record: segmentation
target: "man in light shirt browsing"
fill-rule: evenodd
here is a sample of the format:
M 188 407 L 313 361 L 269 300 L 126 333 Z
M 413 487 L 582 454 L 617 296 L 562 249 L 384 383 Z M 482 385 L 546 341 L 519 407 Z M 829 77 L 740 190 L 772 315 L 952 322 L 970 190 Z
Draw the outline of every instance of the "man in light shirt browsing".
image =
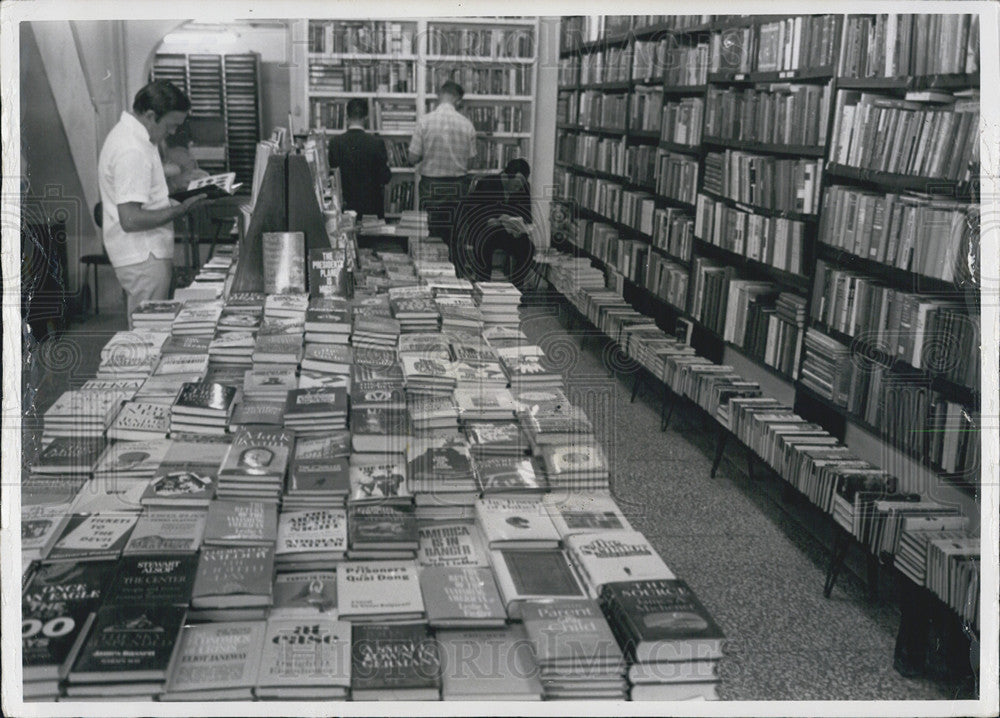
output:
M 168 81 L 153 81 L 136 94 L 131 111 L 125 111 L 116 125 L 109 133 L 102 148 L 98 162 L 99 184 L 103 210 L 102 225 L 104 245 L 117 277 L 128 297 L 127 313 L 131 324 L 132 313 L 143 301 L 167 299 L 170 291 L 174 251 L 174 220 L 186 214 L 206 196 L 198 195 L 177 204 L 171 200 L 158 145 L 184 122 L 191 105 L 185 94 Z
M 439 237 L 447 244 L 452 262 L 455 257 L 453 242 L 455 215 L 460 202 L 468 190 L 468 172 L 470 164 L 476 153 L 476 131 L 471 121 L 456 110 L 464 95 L 464 89 L 456 82 L 446 81 L 438 92 L 438 104 L 434 111 L 422 116 L 419 120 L 409 146 L 409 158 L 413 164 L 419 166 L 420 177 L 419 192 L 421 209 L 428 211 L 428 226 L 431 235 Z

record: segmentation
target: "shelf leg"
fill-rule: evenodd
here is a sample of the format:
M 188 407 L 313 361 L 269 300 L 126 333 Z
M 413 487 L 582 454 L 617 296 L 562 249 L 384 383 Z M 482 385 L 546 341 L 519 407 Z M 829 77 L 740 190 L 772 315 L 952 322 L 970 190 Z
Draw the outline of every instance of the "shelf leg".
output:
M 676 405 L 676 400 L 671 398 L 671 391 L 665 387 L 663 403 L 661 406 L 661 432 L 665 432 L 669 425 L 672 414 Z M 664 416 L 663 411 L 666 407 L 669 402 L 669 409 Z
M 640 383 L 641 372 L 636 370 L 632 390 L 630 403 L 634 403 L 636 398 Z M 661 425 L 662 423 L 662 409 L 661 411 Z
M 724 452 L 728 437 L 728 433 L 720 426 L 718 436 L 715 457 L 710 474 L 710 478 L 715 478 L 717 470 L 721 462 Z
M 866 556 L 867 591 L 869 600 L 876 603 L 879 599 L 878 582 L 879 575 L 878 566 L 878 558 L 873 554 L 869 552 Z
M 757 480 L 758 477 L 755 474 L 755 460 L 753 452 L 748 450 L 747 457 L 747 468 L 748 478 L 753 481 Z
M 824 585 L 823 594 L 825 598 L 829 598 L 845 559 L 849 547 L 850 539 L 846 533 L 838 527 Z

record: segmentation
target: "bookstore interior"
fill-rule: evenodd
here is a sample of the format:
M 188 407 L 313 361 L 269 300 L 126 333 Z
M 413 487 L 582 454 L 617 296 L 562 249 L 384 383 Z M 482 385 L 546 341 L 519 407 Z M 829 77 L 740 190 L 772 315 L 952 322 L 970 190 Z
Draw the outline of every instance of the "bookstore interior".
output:
M 965 14 L 664 15 L 161 21 L 37 21 L 20 23 L 21 277 L 20 545 L 22 635 L 18 683 L 25 701 L 749 701 L 792 700 L 961 701 L 973 715 L 996 676 L 995 540 L 980 574 L 984 477 L 980 297 L 980 80 L 995 77 L 996 17 L 984 4 Z

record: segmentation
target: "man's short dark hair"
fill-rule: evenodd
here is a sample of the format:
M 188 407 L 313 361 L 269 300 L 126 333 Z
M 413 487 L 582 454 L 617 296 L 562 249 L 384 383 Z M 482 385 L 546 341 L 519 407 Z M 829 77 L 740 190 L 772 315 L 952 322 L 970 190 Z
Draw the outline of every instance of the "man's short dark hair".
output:
M 361 98 L 351 98 L 347 105 L 347 116 L 351 119 L 363 119 L 369 116 L 368 100 Z
M 449 80 L 442 84 L 439 91 L 439 95 L 450 95 L 458 99 L 462 99 L 464 96 L 464 90 L 462 86 L 456 82 Z
M 169 81 L 157 80 L 146 85 L 136 94 L 132 108 L 135 113 L 142 114 L 149 110 L 153 111 L 157 121 L 171 111 L 188 112 L 191 107 L 190 101 L 184 93 Z
M 509 161 L 505 166 L 502 173 L 506 175 L 510 175 L 519 174 L 523 175 L 526 180 L 530 175 L 530 167 L 527 161 L 522 158 L 516 158 Z

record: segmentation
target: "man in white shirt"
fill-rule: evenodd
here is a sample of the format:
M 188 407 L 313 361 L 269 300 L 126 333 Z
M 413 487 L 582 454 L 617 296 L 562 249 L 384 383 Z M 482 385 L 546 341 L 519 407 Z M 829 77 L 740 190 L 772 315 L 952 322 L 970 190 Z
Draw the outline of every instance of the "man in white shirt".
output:
M 471 121 L 456 110 L 464 95 L 464 89 L 455 82 L 447 81 L 439 88 L 437 108 L 419 119 L 408 149 L 409 160 L 416 166 L 419 162 L 420 181 L 419 186 L 420 208 L 428 212 L 428 227 L 431 235 L 439 237 L 447 244 L 454 262 L 453 235 L 455 217 L 460 202 L 467 192 L 469 184 L 467 175 L 471 161 L 476 155 L 476 131 Z
M 142 88 L 135 97 L 131 111 L 123 112 L 120 120 L 107 136 L 99 158 L 99 185 L 103 210 L 103 240 L 109 259 L 128 298 L 127 314 L 131 325 L 131 315 L 143 300 L 168 299 L 172 274 L 174 250 L 174 220 L 190 211 L 193 206 L 205 198 L 202 194 L 178 204 L 171 201 L 158 148 L 159 143 L 174 132 L 186 118 L 191 103 L 185 94 L 168 81 L 155 81 Z

